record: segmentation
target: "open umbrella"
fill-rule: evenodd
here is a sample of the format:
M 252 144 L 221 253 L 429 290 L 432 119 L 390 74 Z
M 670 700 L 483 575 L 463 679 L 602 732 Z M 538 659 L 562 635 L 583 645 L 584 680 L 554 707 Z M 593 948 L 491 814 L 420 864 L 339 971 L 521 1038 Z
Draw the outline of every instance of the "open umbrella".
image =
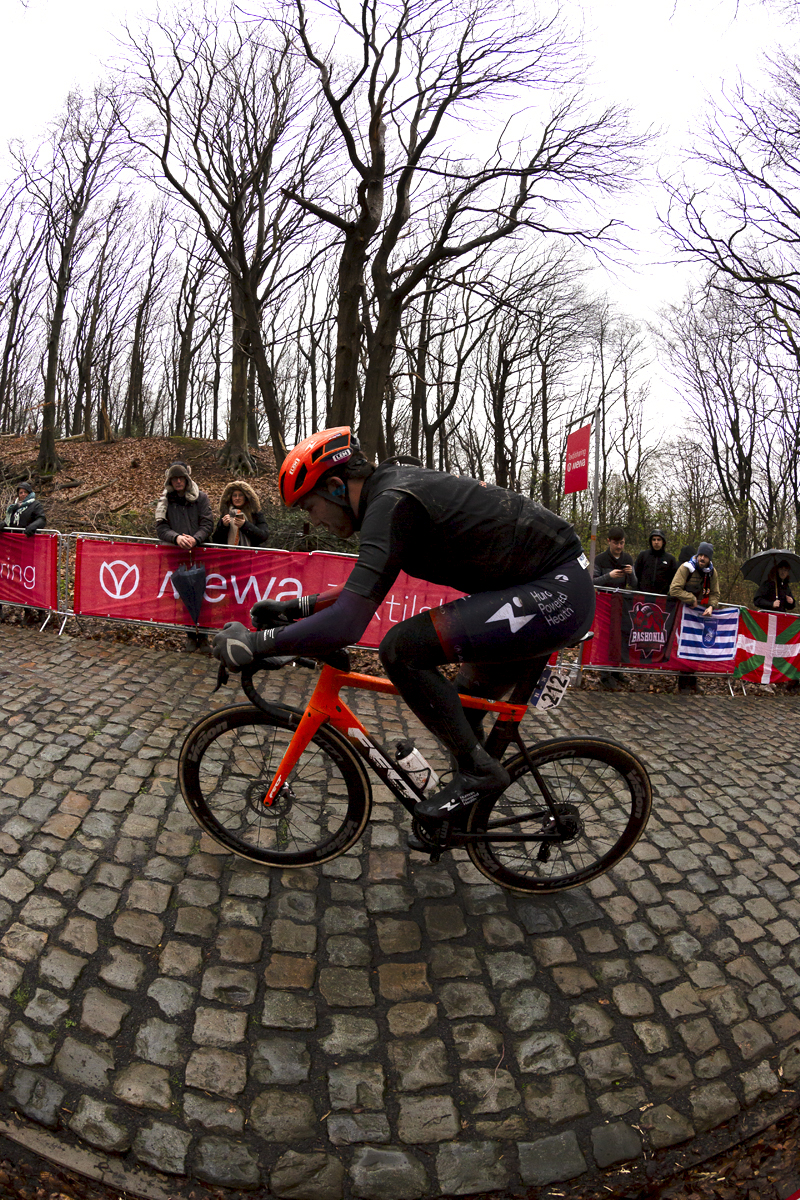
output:
M 741 571 L 744 578 L 760 585 L 764 582 L 772 569 L 780 562 L 784 562 L 788 565 L 790 573 L 790 579 L 795 582 L 800 581 L 800 556 L 792 551 L 780 549 L 769 549 L 753 556 L 742 565 Z
M 172 583 L 193 621 L 197 626 L 206 585 L 206 571 L 203 565 L 181 565 L 172 573 Z

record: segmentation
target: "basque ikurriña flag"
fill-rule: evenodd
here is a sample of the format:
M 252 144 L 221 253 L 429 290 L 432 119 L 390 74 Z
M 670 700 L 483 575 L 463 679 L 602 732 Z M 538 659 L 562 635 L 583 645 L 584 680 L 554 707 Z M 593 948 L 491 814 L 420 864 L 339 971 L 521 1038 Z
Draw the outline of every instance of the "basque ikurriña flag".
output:
M 694 609 L 684 606 L 681 615 L 681 623 L 677 654 L 680 659 L 698 660 L 733 661 L 736 652 L 739 621 L 739 610 L 735 608 L 714 610 L 713 616 L 705 617 L 701 615 L 704 610 L 700 608 Z
M 785 680 L 800 680 L 800 620 L 789 615 L 765 611 L 756 612 L 742 609 L 734 674 L 737 679 L 744 678 L 761 683 Z

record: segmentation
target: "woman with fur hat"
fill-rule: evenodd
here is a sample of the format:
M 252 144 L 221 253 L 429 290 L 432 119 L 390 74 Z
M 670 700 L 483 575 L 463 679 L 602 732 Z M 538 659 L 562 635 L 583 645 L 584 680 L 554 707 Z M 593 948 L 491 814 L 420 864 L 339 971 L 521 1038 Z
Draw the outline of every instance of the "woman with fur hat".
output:
M 165 487 L 156 507 L 156 531 L 158 539 L 163 542 L 177 545 L 184 549 L 190 549 L 209 541 L 213 528 L 213 514 L 207 494 L 200 490 L 191 476 L 191 467 L 180 461 L 170 465 L 165 475 Z
M 266 542 L 269 534 L 268 525 L 262 513 L 258 495 L 250 485 L 240 480 L 235 480 L 224 489 L 220 503 L 220 519 L 215 528 L 211 539 L 213 543 L 234 546 L 261 546 Z
M 156 531 L 159 540 L 189 550 L 208 542 L 213 529 L 213 512 L 207 494 L 200 489 L 191 477 L 191 469 L 186 463 L 178 461 L 170 466 L 165 475 L 165 488 L 156 506 Z M 200 649 L 205 652 L 209 651 L 207 634 L 188 629 L 183 647 L 188 653 Z

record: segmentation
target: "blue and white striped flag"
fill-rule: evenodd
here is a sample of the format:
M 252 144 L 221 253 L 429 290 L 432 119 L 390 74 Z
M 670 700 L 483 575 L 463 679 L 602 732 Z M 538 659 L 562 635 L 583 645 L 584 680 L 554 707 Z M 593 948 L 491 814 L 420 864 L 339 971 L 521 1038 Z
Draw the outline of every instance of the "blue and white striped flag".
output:
M 739 611 L 736 607 L 714 610 L 713 615 L 706 617 L 702 616 L 703 609 L 698 606 L 694 609 L 684 606 L 682 610 L 680 631 L 677 654 L 680 659 L 726 661 L 733 660 L 736 654 L 739 619 Z

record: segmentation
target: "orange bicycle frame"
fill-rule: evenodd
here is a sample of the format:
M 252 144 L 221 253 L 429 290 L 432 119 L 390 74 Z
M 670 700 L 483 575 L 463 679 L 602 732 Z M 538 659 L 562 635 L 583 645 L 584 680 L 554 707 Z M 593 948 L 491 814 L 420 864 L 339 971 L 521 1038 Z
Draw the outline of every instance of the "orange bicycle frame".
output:
M 395 762 L 390 761 L 355 714 L 340 697 L 340 691 L 344 686 L 389 695 L 398 695 L 397 688 L 386 679 L 358 673 L 344 672 L 328 665 L 323 665 L 319 678 L 264 799 L 264 805 L 271 806 L 317 730 L 326 722 L 344 737 L 410 812 L 424 796 Z M 527 711 L 527 704 L 490 700 L 460 694 L 463 707 L 495 713 L 500 722 L 518 725 Z

